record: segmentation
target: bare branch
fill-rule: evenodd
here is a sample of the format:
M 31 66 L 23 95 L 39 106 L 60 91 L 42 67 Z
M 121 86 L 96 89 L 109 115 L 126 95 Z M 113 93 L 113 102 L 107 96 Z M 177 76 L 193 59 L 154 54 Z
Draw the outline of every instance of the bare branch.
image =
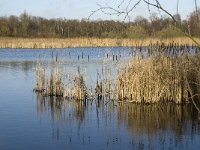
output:
M 126 0 L 122 0 L 120 4 L 118 5 L 118 9 L 116 9 L 112 7 L 107 4 L 105 4 L 105 6 L 98 4 L 99 8 L 91 13 L 89 17 L 89 18 L 95 13 L 100 11 L 101 12 L 107 15 L 115 15 L 120 16 L 124 15 L 124 20 L 126 20 L 128 18 L 130 22 L 130 14 L 142 1 L 147 4 L 149 12 L 150 13 L 150 6 L 157 8 L 161 16 L 161 12 L 162 12 L 168 15 L 187 37 L 189 37 L 200 49 L 200 43 L 199 43 L 187 32 L 188 30 L 188 28 L 182 25 L 181 22 L 178 22 L 175 17 L 160 4 L 159 0 L 151 0 L 154 2 L 150 2 L 150 0 L 138 0 L 134 3 L 132 7 L 130 7 L 132 4 L 133 0 L 128 0 L 128 3 L 125 9 L 119 10 L 119 7 L 120 9 L 123 3 L 124 5 L 125 1 Z M 177 14 L 178 12 L 178 8 L 179 0 L 177 0 Z M 195 1 L 195 6 L 197 12 L 197 4 L 196 0 Z M 197 15 L 198 21 L 199 19 Z
M 131 4 L 132 0 L 129 0 L 129 1 L 125 9 L 123 10 L 119 10 L 112 7 L 107 4 L 104 5 L 106 6 L 103 6 L 99 4 L 96 4 L 100 7 L 96 10 L 92 11 L 92 12 L 89 17 L 89 18 L 96 13 L 100 11 L 101 12 L 104 14 L 109 15 L 115 15 L 120 16 L 124 15 L 124 20 L 126 20 L 128 18 L 130 22 L 130 18 L 129 14 L 139 5 L 142 0 L 138 0 L 129 10 L 129 8 Z M 122 0 L 122 1 L 118 6 L 119 9 L 121 6 L 125 1 L 126 0 Z
M 197 42 L 194 37 L 192 37 L 188 32 L 184 32 L 187 31 L 187 27 L 181 25 L 181 23 L 177 22 L 177 21 L 174 17 L 174 16 L 161 6 L 161 4 L 157 1 L 159 0 L 155 0 L 156 3 L 154 4 L 155 3 L 150 3 L 149 0 L 147 1 L 148 0 L 143 0 L 145 3 L 151 6 L 155 7 L 159 9 L 165 13 L 169 16 L 170 16 L 172 20 L 176 23 L 183 33 L 188 37 L 200 48 L 200 43 Z M 182 28 L 183 26 L 184 30 Z
M 163 8 L 158 1 L 159 0 L 155 0 L 156 4 L 152 3 L 148 2 L 150 1 L 144 0 L 143 0 L 145 3 L 149 5 L 157 8 L 161 10 L 172 18 L 172 20 L 176 22 L 176 20 L 173 15 Z
M 118 8 L 122 7 L 121 6 L 125 1 L 126 0 L 122 0 L 120 4 L 119 3 Z

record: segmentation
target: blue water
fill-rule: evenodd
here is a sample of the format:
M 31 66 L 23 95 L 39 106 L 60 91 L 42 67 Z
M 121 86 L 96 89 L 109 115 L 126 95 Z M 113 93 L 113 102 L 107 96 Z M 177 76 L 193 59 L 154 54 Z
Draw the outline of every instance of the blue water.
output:
M 32 49 L 1 49 L 0 52 L 0 143 L 0 150 L 31 150 L 46 149 L 50 150 L 57 149 L 71 149 L 75 150 L 82 149 L 100 149 L 118 150 L 125 149 L 186 149 L 199 149 L 200 143 L 200 118 L 195 108 L 191 105 L 176 105 L 172 104 L 158 105 L 121 104 L 110 101 L 98 104 L 96 100 L 85 105 L 79 102 L 53 98 L 53 99 L 43 97 L 32 92 L 35 85 L 35 66 L 37 62 L 43 62 L 46 67 L 50 67 L 52 61 L 55 61 L 57 51 L 58 53 L 58 61 L 62 62 L 62 65 L 76 69 L 77 66 L 80 66 L 87 70 L 88 76 L 95 79 L 96 69 L 100 69 L 103 61 L 103 57 L 109 53 L 111 62 L 115 64 L 120 62 L 113 61 L 112 55 L 117 55 L 120 59 L 120 55 L 128 59 L 132 49 L 118 47 L 110 49 L 102 48 L 83 48 L 30 50 Z M 88 61 L 87 55 L 90 55 L 90 60 Z M 52 59 L 52 52 L 54 53 Z
M 118 47 L 114 48 L 78 48 L 58 49 L 1 49 L 0 52 L 0 56 L 1 60 L 5 60 L 5 61 L 9 60 L 16 61 L 26 61 L 24 60 L 30 61 L 35 60 L 33 61 L 40 60 L 48 60 L 53 58 L 55 60 L 56 55 L 57 55 L 59 60 L 60 59 L 67 61 L 73 61 L 78 60 L 78 56 L 79 58 L 79 60 L 87 60 L 89 54 L 89 59 L 92 60 L 102 60 L 103 57 L 109 55 L 109 56 L 118 55 L 119 57 L 124 56 L 122 57 L 127 57 L 131 55 L 132 54 L 132 50 L 131 48 L 121 47 Z

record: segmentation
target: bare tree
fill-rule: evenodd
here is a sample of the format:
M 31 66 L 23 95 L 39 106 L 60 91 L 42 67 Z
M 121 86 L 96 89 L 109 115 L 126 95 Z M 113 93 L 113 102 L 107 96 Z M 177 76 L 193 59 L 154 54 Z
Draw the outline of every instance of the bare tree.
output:
M 188 29 L 188 26 L 185 26 L 180 23 L 182 22 L 177 21 L 177 20 L 174 15 L 167 10 L 167 9 L 162 6 L 159 0 L 121 0 L 121 1 L 117 8 L 115 8 L 107 4 L 104 5 L 98 4 L 99 8 L 91 13 L 90 17 L 95 13 L 100 11 L 101 12 L 105 14 L 110 15 L 124 16 L 124 20 L 128 19 L 126 18 L 130 19 L 130 15 L 132 11 L 133 12 L 136 7 L 142 3 L 148 4 L 147 5 L 147 7 L 150 13 L 150 7 L 157 8 L 158 11 L 161 12 L 162 12 L 171 18 L 174 22 L 178 28 L 180 28 L 183 33 L 188 37 L 200 48 L 200 42 L 199 44 L 193 36 L 192 37 Z M 195 5 L 196 11 L 198 10 L 197 1 L 198 0 L 195 0 Z M 177 12 L 178 14 L 178 10 L 179 0 L 177 0 Z M 120 7 L 125 3 L 127 4 L 126 7 Z

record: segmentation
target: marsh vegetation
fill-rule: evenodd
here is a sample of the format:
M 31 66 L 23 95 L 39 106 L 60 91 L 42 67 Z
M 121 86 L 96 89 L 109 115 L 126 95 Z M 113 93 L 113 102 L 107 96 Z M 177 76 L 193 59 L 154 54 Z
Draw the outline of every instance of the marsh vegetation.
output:
M 109 149 L 113 150 L 130 149 L 199 149 L 200 133 L 200 32 L 199 20 L 200 11 L 195 0 L 195 11 L 189 14 L 187 18 L 183 20 L 179 13 L 179 0 L 177 0 L 177 11 L 175 16 L 162 6 L 159 0 L 139 0 L 135 2 L 131 0 L 122 0 L 116 9 L 111 6 L 98 4 L 98 9 L 93 11 L 88 19 L 76 20 L 68 20 L 64 18 L 55 19 L 48 19 L 30 15 L 26 11 L 19 16 L 8 16 L 0 17 L 0 105 L 0 149 L 18 149 L 22 150 L 33 149 L 95 149 Z M 132 21 L 125 21 L 141 2 L 146 3 L 150 18 L 138 16 Z M 100 20 L 90 20 L 94 14 L 99 12 L 109 15 L 124 16 L 124 21 Z M 158 10 L 159 14 L 154 13 L 154 7 Z
M 56 149 L 57 146 L 64 150 L 67 147 L 74 149 L 94 149 L 98 144 L 100 149 L 121 149 L 122 147 L 128 149 L 173 149 L 177 148 L 188 149 L 194 149 L 199 147 L 199 113 L 192 101 L 192 98 L 199 109 L 198 85 L 190 81 L 197 83 L 199 48 L 183 45 L 173 44 L 169 45 L 163 45 L 157 44 L 146 47 L 139 46 L 130 48 L 126 47 L 104 48 L 79 48 L 57 49 L 0 49 L 0 85 L 1 99 L 0 112 L 0 117 L 3 121 L 0 125 L 1 134 L 0 139 L 8 138 L 3 145 L 0 144 L 1 149 L 13 149 L 17 147 L 20 149 L 27 149 L 31 146 L 35 149 L 41 149 L 45 147 L 49 149 Z M 188 82 L 192 91 L 197 94 L 190 95 L 190 91 L 187 84 L 184 91 L 188 90 L 188 99 L 179 100 L 169 99 L 165 99 L 164 94 L 157 95 L 152 92 L 152 97 L 147 96 L 147 93 L 151 94 L 152 90 L 147 91 L 141 88 L 149 89 L 143 84 L 145 84 L 154 89 L 155 84 L 150 84 L 147 77 L 155 82 L 167 88 L 168 83 L 159 81 L 161 77 L 168 81 L 169 80 L 170 85 L 176 86 L 177 90 L 170 89 L 174 97 L 180 94 L 175 94 L 181 86 Z M 131 65 L 135 60 L 142 71 L 137 71 L 135 67 Z M 147 72 L 147 68 L 151 69 L 156 77 L 152 79 L 152 75 Z M 130 82 L 137 84 L 140 81 L 141 86 L 131 86 Z M 163 70 L 167 70 L 168 66 L 172 67 L 168 74 Z M 183 63 L 188 73 L 183 74 Z M 134 94 L 138 90 L 140 95 L 137 98 Z M 138 81 L 135 83 L 132 79 L 134 75 Z M 184 77 L 188 80 L 179 80 L 180 77 Z M 157 93 L 159 93 L 160 88 L 155 88 Z M 155 73 L 165 72 L 159 76 Z M 175 64 L 175 58 L 180 61 Z M 130 87 L 137 87 L 136 91 Z M 161 98 L 162 98 L 155 101 L 153 98 Z M 12 138 L 18 139 L 15 143 Z M 153 63 L 157 70 L 152 65 L 149 61 Z M 41 143 L 35 146 L 35 142 Z M 148 76 L 143 80 L 146 74 L 150 76 Z M 139 92 L 146 92 L 143 95 Z M 151 98 L 153 101 L 147 101 Z M 160 65 L 164 66 L 162 69 Z
M 164 45 L 150 45 L 147 49 L 147 53 L 140 52 L 137 50 L 135 51 L 134 58 L 129 61 L 126 67 L 122 67 L 120 72 L 118 76 L 118 91 L 120 99 L 128 99 L 132 102 L 136 102 L 153 103 L 161 101 L 169 101 L 177 103 L 187 102 L 191 102 L 191 99 L 199 99 L 200 90 L 200 74 L 199 67 L 200 63 L 199 50 L 197 47 L 194 48 L 186 46 L 170 44 L 166 46 Z
M 61 69 L 61 64 L 57 63 L 51 71 L 43 69 L 39 63 L 36 67 L 36 87 L 35 91 L 42 93 L 46 96 L 60 96 L 67 98 L 78 100 L 94 100 L 92 99 L 102 100 L 106 99 L 113 100 L 120 102 L 150 103 L 162 102 L 187 103 L 194 103 L 194 101 L 199 101 L 200 91 L 200 73 L 199 69 L 200 63 L 199 48 L 185 45 L 180 45 L 175 43 L 171 43 L 167 45 L 158 43 L 156 44 L 152 44 L 146 47 L 133 47 L 130 53 L 130 56 L 127 60 L 118 55 L 105 54 L 101 67 L 101 71 L 97 69 L 96 76 L 96 81 L 92 81 L 86 77 L 89 75 L 85 72 L 81 74 L 79 66 L 76 72 L 66 68 L 64 73 Z M 62 68 L 65 68 L 63 65 Z

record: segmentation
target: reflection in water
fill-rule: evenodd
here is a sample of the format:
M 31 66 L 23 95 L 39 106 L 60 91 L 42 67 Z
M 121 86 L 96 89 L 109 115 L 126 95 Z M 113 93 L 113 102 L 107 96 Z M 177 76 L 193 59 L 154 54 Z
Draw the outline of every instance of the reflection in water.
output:
M 52 121 L 57 124 L 57 126 L 54 132 L 54 137 L 56 133 L 57 140 L 59 140 L 59 135 L 62 131 L 60 124 L 64 122 L 67 129 L 76 128 L 78 129 L 77 136 L 82 144 L 84 143 L 91 144 L 92 136 L 90 133 L 90 123 L 96 124 L 95 128 L 96 132 L 100 129 L 104 131 L 105 133 L 103 142 L 105 146 L 122 145 L 120 146 L 133 147 L 139 149 L 165 149 L 181 147 L 186 149 L 192 142 L 191 138 L 195 136 L 200 134 L 200 128 L 199 115 L 195 108 L 191 105 L 176 105 L 172 103 L 165 104 L 161 103 L 152 105 L 134 104 L 127 104 L 117 103 L 117 105 L 114 101 L 102 102 L 104 101 L 99 102 L 96 100 L 86 103 L 86 104 L 81 101 L 75 101 L 51 98 L 45 98 L 38 94 L 37 105 L 37 111 L 40 115 L 46 112 L 50 112 Z M 74 131 L 73 130 L 68 138 L 69 142 L 73 142 L 76 138 Z M 113 124 L 117 124 L 117 128 L 116 133 L 110 132 L 110 130 L 113 126 Z M 121 129 L 123 131 L 124 127 L 128 134 L 122 132 L 118 133 Z M 81 134 L 81 129 L 85 131 L 85 132 Z M 186 138 L 188 135 L 190 138 Z
M 200 123 L 198 111 L 195 109 L 193 105 L 178 105 L 171 103 L 158 103 L 160 104 L 149 105 L 135 104 L 119 105 L 117 112 L 118 118 L 119 123 L 124 122 L 127 126 L 128 130 L 132 137 L 136 137 L 140 148 L 138 149 L 143 149 L 146 141 L 148 144 L 148 149 L 161 149 L 159 148 L 166 149 L 175 147 L 181 143 L 182 147 L 187 146 L 188 143 L 191 142 L 189 139 L 185 138 L 185 134 L 192 137 L 200 131 Z M 160 148 L 153 144 L 157 142 L 160 146 Z
M 192 125 L 192 129 L 192 130 L 199 129 L 198 118 L 198 113 L 195 108 L 191 105 L 176 105 L 172 103 L 164 104 L 159 103 L 159 104 L 150 105 L 134 104 L 131 105 L 129 104 L 125 106 L 123 105 L 119 105 L 117 113 L 118 113 L 119 122 L 127 122 L 128 128 L 131 134 L 134 134 L 141 135 L 145 133 L 149 136 L 152 136 L 162 130 L 162 131 L 169 132 L 173 132 L 177 138 L 181 138 L 182 135 L 187 132 L 187 127 L 188 125 Z M 188 128 L 190 130 L 191 128 Z
M 181 139 L 181 136 L 186 133 L 190 130 L 195 130 L 191 133 L 198 129 L 199 130 L 198 118 L 198 114 L 195 110 L 192 105 L 188 106 L 184 105 L 164 104 L 156 104 L 154 105 L 129 105 L 125 107 L 121 105 L 118 109 L 118 117 L 120 122 L 127 122 L 128 126 L 128 128 L 131 134 L 136 134 L 140 136 L 142 136 L 144 133 L 151 137 L 152 136 L 159 133 L 161 131 L 170 133 L 170 132 L 174 133 L 174 134 L 177 139 Z
M 63 100 L 63 98 L 61 97 L 56 97 L 50 96 L 52 97 L 44 97 L 42 94 L 38 93 L 37 94 L 37 112 L 39 116 L 40 116 L 45 113 L 48 112 L 49 115 L 50 113 L 51 119 L 52 121 L 58 123 L 58 124 L 63 121 L 74 119 L 76 119 L 77 124 L 81 125 L 81 124 L 84 120 L 85 115 L 87 106 L 83 101 L 75 101 Z
M 38 120 L 34 120 L 36 113 L 26 115 L 32 118 L 20 117 L 25 112 L 35 112 L 34 104 L 26 99 L 31 97 L 32 90 L 31 85 L 26 86 L 30 88 L 24 91 L 29 92 L 23 96 L 21 95 L 20 89 L 25 87 L 18 87 L 30 83 L 35 80 L 35 66 L 37 62 L 35 61 L 14 61 L 0 61 L 0 69 L 1 77 L 7 76 L 16 78 L 4 78 L 11 80 L 12 85 L 9 87 L 7 81 L 2 82 L 6 88 L 4 89 L 16 90 L 15 97 L 20 97 L 21 99 L 16 103 L 14 98 L 11 104 L 10 101 L 6 99 L 0 106 L 5 109 L 5 112 L 10 114 L 0 124 L 2 131 L 5 131 L 0 138 L 7 140 L 9 144 L 5 145 L 13 145 L 13 148 L 20 143 L 13 143 L 12 138 L 13 135 L 13 129 L 16 133 L 15 137 L 23 137 L 20 139 L 23 143 L 29 141 L 30 145 L 34 146 L 34 140 L 38 140 L 42 148 L 51 149 L 55 149 L 55 147 L 62 149 L 136 149 L 199 149 L 200 129 L 199 115 L 193 105 L 175 105 L 171 103 L 165 104 L 144 105 L 125 103 L 118 103 L 115 101 L 105 97 L 105 100 L 97 101 L 99 100 L 88 101 L 84 103 L 81 101 L 73 101 L 69 99 L 63 99 L 59 97 L 45 97 L 39 94 L 32 96 L 37 98 L 36 105 L 37 114 L 42 124 L 38 124 Z M 73 63 L 64 62 L 63 63 L 67 69 L 76 70 L 76 67 L 81 64 L 88 74 L 95 75 L 98 67 L 101 71 L 101 62 L 94 60 L 98 54 L 94 53 L 94 58 L 90 57 L 90 62 L 78 60 L 79 62 L 73 60 L 72 59 L 78 57 L 71 52 L 71 60 Z M 4 97 L 12 99 L 13 95 L 4 95 Z M 11 112 L 13 112 L 16 111 L 17 120 L 14 120 L 15 116 Z M 44 65 L 48 67 L 49 63 L 46 59 Z M 96 76 L 89 80 L 96 81 Z M 1 113 L 0 117 L 2 117 L 5 113 Z M 4 128 L 10 124 L 10 128 Z M 16 77 L 22 76 L 19 80 Z M 13 111 L 7 108 L 14 108 Z M 26 122 L 30 120 L 30 125 Z M 7 137 L 10 136 L 8 140 L 4 137 Z M 25 74 L 26 80 L 23 79 Z M 38 132 L 45 132 L 41 134 Z M 23 135 L 27 132 L 26 136 Z M 31 57 L 35 57 L 33 54 Z M 51 135 L 53 141 L 51 141 Z M 37 51 L 32 52 L 37 53 Z
M 28 72 L 34 69 L 36 64 L 36 62 L 30 61 L 0 61 L 0 71 L 4 71 L 10 69 L 14 72 L 12 73 L 17 72 L 18 72 L 22 71 L 27 77 Z

